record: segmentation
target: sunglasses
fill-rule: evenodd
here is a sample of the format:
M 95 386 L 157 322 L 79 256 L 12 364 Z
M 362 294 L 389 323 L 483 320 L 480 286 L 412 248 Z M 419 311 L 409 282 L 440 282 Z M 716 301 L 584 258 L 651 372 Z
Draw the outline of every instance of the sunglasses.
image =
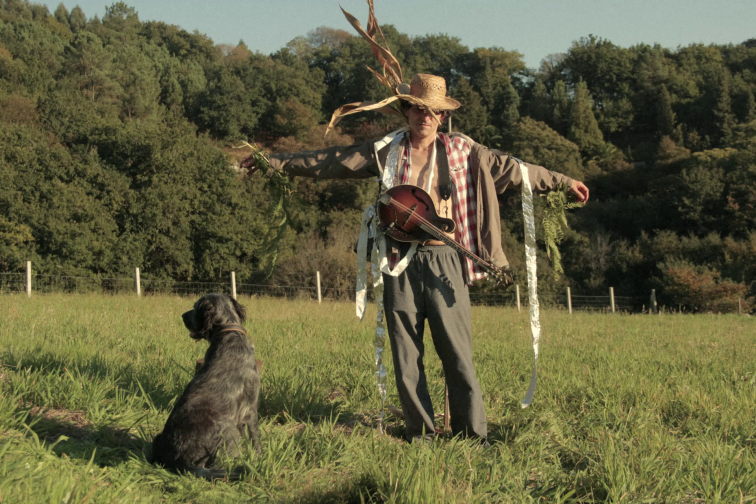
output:
M 441 115 L 445 112 L 442 110 L 429 109 L 426 107 L 422 106 L 414 104 L 413 104 L 411 108 L 417 111 L 423 112 L 424 113 L 428 111 L 432 111 L 432 112 L 437 115 Z

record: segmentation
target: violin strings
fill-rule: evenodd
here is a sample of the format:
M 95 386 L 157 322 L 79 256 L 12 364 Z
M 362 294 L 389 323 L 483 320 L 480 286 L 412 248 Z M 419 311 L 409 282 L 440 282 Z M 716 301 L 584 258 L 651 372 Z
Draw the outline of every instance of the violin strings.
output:
M 486 261 L 481 258 L 467 249 L 455 240 L 452 239 L 444 235 L 444 237 L 466 251 L 469 254 L 480 264 L 481 263 L 487 264 Z M 409 216 L 408 220 L 412 218 L 416 218 L 419 221 L 429 226 L 435 230 L 441 231 L 429 221 L 414 212 L 412 212 Z M 412 210 L 400 202 L 392 197 L 390 197 L 390 201 L 394 203 L 396 207 L 400 210 L 407 211 Z

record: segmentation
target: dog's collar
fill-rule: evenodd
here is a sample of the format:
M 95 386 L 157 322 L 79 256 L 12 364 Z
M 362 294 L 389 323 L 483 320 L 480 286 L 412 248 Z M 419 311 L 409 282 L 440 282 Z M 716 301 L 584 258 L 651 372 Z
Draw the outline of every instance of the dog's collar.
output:
M 215 326 L 213 332 L 213 336 L 217 336 L 223 333 L 228 332 L 240 332 L 246 336 L 248 336 L 246 330 L 242 325 L 236 324 L 224 324 Z

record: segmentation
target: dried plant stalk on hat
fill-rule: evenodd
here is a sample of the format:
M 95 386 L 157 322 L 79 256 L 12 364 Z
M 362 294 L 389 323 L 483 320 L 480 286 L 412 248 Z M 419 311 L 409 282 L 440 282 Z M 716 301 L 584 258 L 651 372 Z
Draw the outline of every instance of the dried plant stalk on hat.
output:
M 421 98 L 411 93 L 418 76 L 413 79 L 412 86 L 403 82 L 403 76 L 400 64 L 392 53 L 375 16 L 373 0 L 368 0 L 369 9 L 368 30 L 364 29 L 356 18 L 342 7 L 342 11 L 349 22 L 362 37 L 370 44 L 372 52 L 382 66 L 382 74 L 369 67 L 368 70 L 390 91 L 391 96 L 379 102 L 367 101 L 351 103 L 339 107 L 333 114 L 326 130 L 326 135 L 338 124 L 344 116 L 366 111 L 373 111 L 405 117 L 398 105 L 398 100 L 404 100 L 410 103 L 426 108 L 435 120 L 440 124 L 440 120 L 434 111 L 440 109 L 449 110 L 459 107 L 459 102 L 450 99 L 445 97 L 445 84 L 443 92 L 447 104 L 452 104 L 447 108 L 434 105 L 431 100 Z M 379 35 L 385 47 L 376 40 L 376 33 Z

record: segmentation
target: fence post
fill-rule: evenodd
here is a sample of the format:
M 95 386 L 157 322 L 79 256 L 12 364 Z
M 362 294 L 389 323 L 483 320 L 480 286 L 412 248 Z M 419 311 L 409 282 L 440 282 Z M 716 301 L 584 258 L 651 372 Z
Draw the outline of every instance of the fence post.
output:
M 136 293 L 138 297 L 141 297 L 141 293 L 140 274 L 140 270 L 139 268 L 135 268 L 135 287 Z
M 571 291 L 570 287 L 567 287 L 567 302 L 568 310 L 569 314 L 572 314 L 572 306 L 571 295 Z
M 615 307 L 615 302 L 614 291 L 613 287 L 610 287 L 610 297 L 611 309 L 611 313 L 615 313 L 616 312 Z
M 235 301 L 237 298 L 235 274 L 233 270 L 231 273 L 231 287 L 232 297 Z
M 742 315 L 742 299 L 740 298 L 738 298 L 738 315 Z
M 519 285 L 516 285 L 516 303 L 518 312 L 522 311 L 521 310 L 521 306 L 520 291 Z
M 650 305 L 651 313 L 656 314 L 658 311 L 658 307 L 656 298 L 655 289 L 651 289 Z
M 318 302 L 320 303 L 322 302 L 321 289 L 321 284 L 320 273 L 318 270 L 316 273 L 317 288 Z
M 32 284 L 31 269 L 31 261 L 27 261 L 26 264 L 26 291 L 27 297 L 31 297 Z

